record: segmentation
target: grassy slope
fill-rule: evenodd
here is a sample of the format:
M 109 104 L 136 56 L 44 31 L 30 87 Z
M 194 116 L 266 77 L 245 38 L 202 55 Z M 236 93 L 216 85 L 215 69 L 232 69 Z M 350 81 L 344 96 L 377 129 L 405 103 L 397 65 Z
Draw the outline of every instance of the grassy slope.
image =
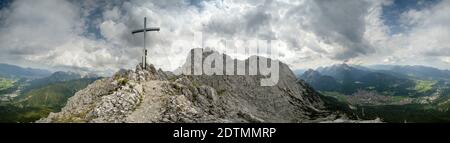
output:
M 3 78 L 0 77 L 0 91 L 13 87 L 15 82 L 14 80 Z
M 420 122 L 424 123 L 437 122 L 450 122 L 450 114 L 448 111 L 446 112 L 439 111 L 428 105 L 410 104 L 406 105 L 395 105 L 373 106 L 358 106 L 356 112 L 359 117 L 363 119 L 373 119 L 379 116 L 383 121 L 388 122 L 400 123 L 407 122 Z
M 433 85 L 437 83 L 437 81 L 427 80 L 416 80 L 416 83 L 415 90 L 420 93 L 425 93 L 430 91 L 433 90 Z
M 65 105 L 65 103 L 69 97 L 73 96 L 76 92 L 84 88 L 94 80 L 86 79 L 82 79 L 80 80 L 76 80 L 59 83 L 53 84 L 48 85 L 44 87 L 32 90 L 29 92 L 25 94 L 20 97 L 20 103 L 25 106 L 42 106 L 51 108 L 55 109 L 60 108 Z
M 4 105 L 0 106 L 0 122 L 4 123 L 5 122 L 13 123 L 16 122 L 32 122 L 37 120 L 48 115 L 52 110 L 48 108 L 42 107 L 24 107 L 16 105 L 10 104 L 6 104 L 8 105 Z

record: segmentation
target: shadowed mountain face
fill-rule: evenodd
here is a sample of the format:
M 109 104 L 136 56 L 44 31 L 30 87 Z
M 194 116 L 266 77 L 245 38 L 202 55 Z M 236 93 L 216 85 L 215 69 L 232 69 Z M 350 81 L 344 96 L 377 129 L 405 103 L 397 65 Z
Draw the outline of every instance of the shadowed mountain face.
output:
M 409 66 L 389 65 L 376 65 L 374 66 L 370 66 L 370 68 L 378 70 L 387 71 L 389 71 L 393 73 L 402 74 L 411 77 L 424 80 L 449 80 L 450 78 L 450 71 L 448 70 L 442 70 L 435 68 L 423 66 Z
M 300 76 L 299 77 L 304 80 L 310 85 L 316 89 L 318 90 L 327 91 L 337 91 L 341 90 L 341 84 L 331 76 L 322 75 L 322 74 L 314 70 L 310 69 Z
M 351 80 L 359 78 L 367 74 L 369 72 L 364 70 L 363 70 L 360 68 L 356 68 L 352 66 L 350 66 L 346 64 L 338 64 L 328 67 L 322 67 L 317 69 L 317 71 L 323 75 L 331 76 L 337 80 L 341 81 L 346 80 Z
M 344 113 L 348 108 L 344 106 L 329 105 L 335 101 L 321 96 L 301 80 L 297 80 L 287 65 L 280 63 L 279 68 L 279 79 L 275 86 L 260 86 L 260 80 L 268 76 L 259 74 L 255 75 L 172 75 L 156 69 L 150 64 L 147 69 L 143 69 L 138 65 L 135 71 L 122 71 L 110 78 L 106 78 L 95 82 L 72 97 L 60 113 L 52 113 L 46 118 L 40 120 L 39 122 L 314 122 L 334 120 L 338 118 L 346 119 L 350 116 Z M 197 68 L 191 59 L 192 53 L 178 71 Z M 212 51 L 200 51 L 205 56 L 215 56 L 226 57 L 228 56 Z M 242 61 L 232 59 L 235 63 L 242 62 L 248 64 L 248 60 Z M 268 60 L 262 57 L 254 57 L 260 60 Z M 199 62 L 204 62 L 204 58 Z M 193 51 L 203 49 L 194 49 Z

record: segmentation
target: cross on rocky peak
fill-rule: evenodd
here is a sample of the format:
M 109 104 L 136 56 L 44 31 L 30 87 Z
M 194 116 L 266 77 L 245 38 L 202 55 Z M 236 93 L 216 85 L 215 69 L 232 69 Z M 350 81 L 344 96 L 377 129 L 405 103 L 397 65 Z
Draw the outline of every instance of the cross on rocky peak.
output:
M 149 31 L 158 31 L 161 29 L 158 27 L 153 27 L 147 28 L 146 21 L 147 21 L 146 19 L 148 18 L 144 17 L 144 27 L 143 29 L 139 29 L 132 31 L 132 34 L 140 33 L 143 32 L 144 34 L 144 44 L 143 48 L 144 46 L 143 53 L 144 51 L 142 58 L 142 68 L 145 69 L 146 69 L 147 56 L 146 41 L 146 32 Z

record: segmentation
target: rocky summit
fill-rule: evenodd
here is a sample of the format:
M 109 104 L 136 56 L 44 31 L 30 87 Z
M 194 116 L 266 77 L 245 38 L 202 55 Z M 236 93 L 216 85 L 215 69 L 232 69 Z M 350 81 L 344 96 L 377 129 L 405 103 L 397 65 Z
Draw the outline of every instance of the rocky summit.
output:
M 50 122 L 110 122 L 114 123 L 129 122 L 149 123 L 160 122 L 186 122 L 190 123 L 205 122 L 219 122 L 224 123 L 233 122 L 324 122 L 338 120 L 347 120 L 352 118 L 345 106 L 338 106 L 312 89 L 303 80 L 298 80 L 288 66 L 280 62 L 279 69 L 279 80 L 275 86 L 260 86 L 260 80 L 265 76 L 259 75 L 193 75 L 183 74 L 177 75 L 157 69 L 152 65 L 148 65 L 146 69 L 141 69 L 142 65 L 137 65 L 136 70 L 121 70 L 111 77 L 98 80 L 79 92 L 69 99 L 65 107 L 59 113 L 50 113 L 48 117 L 36 121 L 41 123 Z M 201 49 L 194 49 L 189 53 L 187 62 L 180 67 L 178 71 L 185 69 L 194 68 L 191 59 L 193 51 L 200 50 L 206 56 L 213 54 L 225 57 L 229 56 L 212 51 L 205 51 Z M 234 63 L 243 62 L 248 63 L 248 59 L 243 61 L 232 59 Z M 261 57 L 255 57 L 259 60 L 271 60 Z

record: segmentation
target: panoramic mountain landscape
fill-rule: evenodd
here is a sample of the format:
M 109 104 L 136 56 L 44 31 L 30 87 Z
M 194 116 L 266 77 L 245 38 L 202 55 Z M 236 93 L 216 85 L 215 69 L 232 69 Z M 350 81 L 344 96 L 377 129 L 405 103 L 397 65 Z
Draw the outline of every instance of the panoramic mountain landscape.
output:
M 67 0 L 32 1 L 28 0 L 0 0 L 0 123 L 7 123 L 421 123 L 450 122 L 450 0 L 247 0 L 165 0 L 135 1 L 85 0 L 81 1 Z
M 2 71 L 17 70 L 22 72 L 2 72 L 1 83 L 0 122 L 181 122 L 446 122 L 450 121 L 450 80 L 450 71 L 423 66 L 383 65 L 366 66 L 343 64 L 339 64 L 306 70 L 301 75 L 297 74 L 286 65 L 281 62 L 280 69 L 280 80 L 275 87 L 261 87 L 257 85 L 262 77 L 257 75 L 253 76 L 247 75 L 214 76 L 200 75 L 178 75 L 168 71 L 157 70 L 152 64 L 146 69 L 142 69 L 141 65 L 137 65 L 135 70 L 120 70 L 111 77 L 102 78 L 94 74 L 82 74 L 71 72 L 53 72 L 2 64 Z M 193 63 L 192 54 L 195 50 L 202 51 L 204 58 L 210 55 L 223 56 L 215 51 L 205 51 L 201 49 L 193 49 L 188 56 L 185 63 L 174 72 L 195 68 Z M 242 62 L 249 64 L 248 59 L 244 61 L 236 60 L 236 64 Z M 263 56 L 258 59 L 266 60 Z

